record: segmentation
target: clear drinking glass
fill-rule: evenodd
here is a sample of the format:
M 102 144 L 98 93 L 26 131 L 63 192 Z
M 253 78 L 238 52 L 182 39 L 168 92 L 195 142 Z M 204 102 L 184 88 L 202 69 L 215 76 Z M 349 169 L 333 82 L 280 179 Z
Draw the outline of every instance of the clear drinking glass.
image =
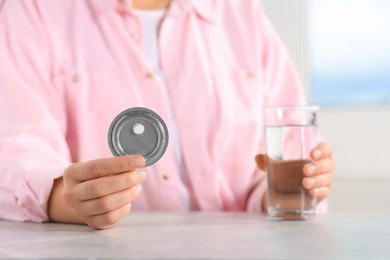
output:
M 265 144 L 267 163 L 268 191 L 268 216 L 272 219 L 289 219 L 294 220 L 309 219 L 315 216 L 317 202 L 315 197 L 310 196 L 307 190 L 302 187 L 303 171 L 304 165 L 311 162 L 310 152 L 318 144 L 318 137 L 317 114 L 320 107 L 314 106 L 287 106 L 283 107 L 264 107 L 265 134 Z

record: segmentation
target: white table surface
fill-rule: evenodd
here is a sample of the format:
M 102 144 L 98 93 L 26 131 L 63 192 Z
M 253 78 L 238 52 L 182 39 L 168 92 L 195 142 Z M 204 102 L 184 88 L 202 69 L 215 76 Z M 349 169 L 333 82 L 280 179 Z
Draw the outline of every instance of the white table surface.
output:
M 105 230 L 94 230 L 86 226 L 80 225 L 48 223 L 41 224 L 0 221 L 0 258 L 33 258 L 46 259 L 58 258 L 67 259 L 71 258 L 86 259 L 244 259 L 390 259 L 390 215 L 382 214 L 329 214 L 318 216 L 312 221 L 272 221 L 261 215 L 242 213 L 144 213 L 132 212 L 127 218 L 112 228 Z

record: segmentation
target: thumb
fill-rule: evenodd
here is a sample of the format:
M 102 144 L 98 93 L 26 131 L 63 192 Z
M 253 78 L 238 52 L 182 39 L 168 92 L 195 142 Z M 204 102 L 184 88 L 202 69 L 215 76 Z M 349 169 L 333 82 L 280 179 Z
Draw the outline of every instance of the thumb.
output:
M 267 163 L 266 156 L 263 154 L 259 154 L 255 156 L 255 160 L 258 167 L 260 169 L 263 171 L 266 171 L 267 169 Z

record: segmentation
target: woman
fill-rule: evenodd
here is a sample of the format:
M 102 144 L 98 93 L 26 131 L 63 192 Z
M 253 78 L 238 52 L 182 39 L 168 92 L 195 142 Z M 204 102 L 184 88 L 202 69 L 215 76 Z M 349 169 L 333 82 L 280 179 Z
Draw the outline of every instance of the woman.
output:
M 233 1 L 219 0 L 209 1 L 193 0 L 159 1 L 71 0 L 37 1 L 3 1 L 0 11 L 0 96 L 1 100 L 0 157 L 0 218 L 20 221 L 84 223 L 99 229 L 110 227 L 128 214 L 131 210 L 217 210 L 260 211 L 266 207 L 266 176 L 262 170 L 263 138 L 262 107 L 273 105 L 301 105 L 305 103 L 304 93 L 285 49 L 255 0 Z M 140 156 L 112 157 L 106 141 L 107 131 L 111 121 L 122 110 L 135 106 L 147 107 L 157 112 L 166 121 L 172 137 L 164 157 L 153 166 L 146 168 L 148 179 L 143 169 L 144 159 Z M 304 167 L 305 177 L 302 185 L 321 202 L 328 196 L 334 165 L 330 146 L 322 143 L 312 151 L 314 162 Z M 257 153 L 258 165 L 252 160 Z

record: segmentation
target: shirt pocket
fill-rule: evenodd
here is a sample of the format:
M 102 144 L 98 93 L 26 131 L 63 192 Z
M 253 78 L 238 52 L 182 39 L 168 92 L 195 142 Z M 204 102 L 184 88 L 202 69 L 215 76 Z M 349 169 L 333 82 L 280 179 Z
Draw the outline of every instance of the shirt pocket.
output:
M 77 71 L 77 73 L 65 73 L 54 78 L 54 82 L 57 88 L 61 88 L 65 106 L 62 108 L 66 111 L 67 123 L 67 137 L 70 149 L 73 151 L 73 160 L 77 161 L 108 156 L 111 154 L 106 141 L 109 127 L 113 119 L 121 112 L 127 108 L 140 105 L 140 93 L 135 93 L 139 88 L 134 83 L 134 79 L 120 71 L 110 70 L 103 70 L 99 71 Z
M 220 106 L 219 113 L 220 119 L 219 127 L 216 135 L 217 153 L 225 162 L 234 161 L 234 165 L 229 165 L 225 171 L 231 172 L 233 168 L 238 165 L 248 165 L 260 146 L 260 140 L 263 130 L 263 99 L 262 95 L 263 91 L 262 76 L 261 71 L 254 69 L 241 67 L 230 69 L 227 73 L 216 75 L 219 81 L 220 92 L 220 98 L 219 102 Z
M 263 88 L 261 71 L 259 69 L 245 68 L 236 68 L 231 71 L 231 77 L 232 87 L 233 93 L 231 105 L 234 104 L 232 107 L 233 111 L 232 112 L 236 118 L 240 118 L 243 120 L 257 120 L 260 118 L 258 117 L 262 112 L 263 101 L 262 94 Z
M 103 70 L 101 71 L 80 71 L 72 73 L 67 73 L 60 76 L 55 79 L 56 83 L 61 85 L 68 109 L 74 110 L 78 113 L 100 113 L 107 114 L 108 110 L 112 111 L 111 114 L 115 114 L 121 110 L 135 105 L 139 103 L 134 86 L 135 85 L 134 80 L 128 75 L 117 70 Z

